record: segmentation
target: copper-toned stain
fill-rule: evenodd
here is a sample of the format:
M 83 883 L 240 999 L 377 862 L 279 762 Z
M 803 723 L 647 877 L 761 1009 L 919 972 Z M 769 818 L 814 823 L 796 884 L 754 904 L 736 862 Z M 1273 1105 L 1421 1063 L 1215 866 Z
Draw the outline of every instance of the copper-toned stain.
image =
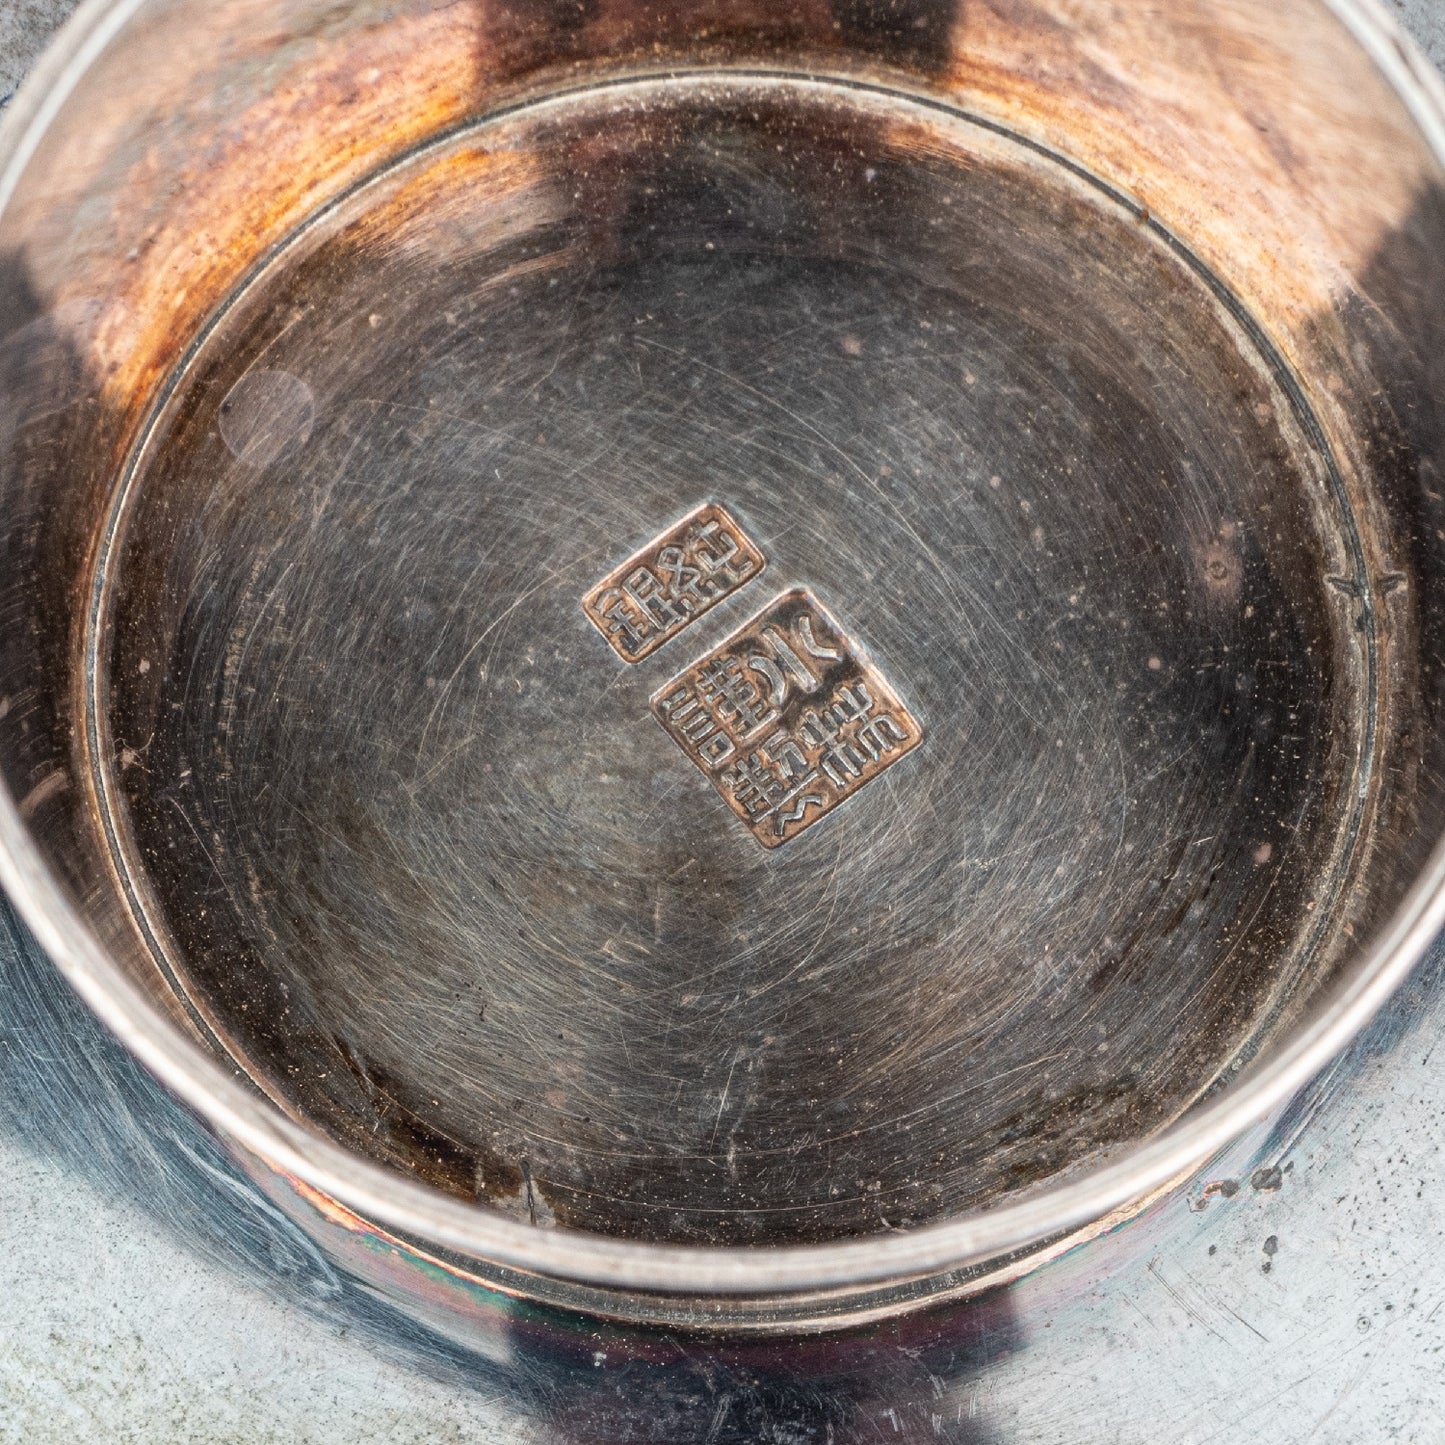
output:
M 721 507 L 711 503 L 695 510 L 614 569 L 582 599 L 585 614 L 625 662 L 636 663 L 646 658 L 701 616 L 762 573 L 766 560 L 732 517 Z
M 362 178 L 384 156 L 396 155 L 465 116 L 478 97 L 477 9 L 449 6 L 436 12 L 369 22 L 363 7 L 314 40 L 308 66 L 282 72 L 264 98 L 218 125 L 212 111 L 199 112 L 165 94 L 164 77 L 153 77 L 159 111 L 144 151 L 106 155 L 101 141 L 107 134 L 102 115 L 89 154 L 63 157 L 66 167 L 81 172 L 122 159 L 129 165 L 128 207 L 108 219 L 117 231 L 117 261 L 95 335 L 96 365 L 106 376 L 108 398 L 125 411 L 147 400 L 179 350 L 260 253 L 291 231 L 338 190 Z M 223 87 L 258 61 L 244 52 L 214 50 L 215 39 L 202 18 L 193 28 L 178 21 L 166 45 Z
M 472 145 L 440 154 L 400 180 L 395 190 L 356 219 L 347 230 L 348 241 L 358 246 L 378 246 L 439 263 L 526 235 L 556 219 L 565 209 L 560 184 L 539 173 L 535 157 L 516 147 Z M 536 263 L 557 264 L 557 258 L 542 257 Z
M 960 8 L 949 87 L 958 102 L 1034 137 L 1128 192 L 1159 222 L 1181 236 L 1261 313 L 1303 319 L 1327 307 L 1342 278 L 1325 257 L 1366 257 L 1409 205 L 1416 178 L 1404 166 L 1381 187 L 1373 183 L 1365 156 L 1383 146 L 1408 151 L 1409 118 L 1383 84 L 1344 93 L 1338 83 L 1353 41 L 1322 8 L 1293 5 L 1275 9 L 1253 36 L 1233 36 L 1234 54 L 1221 57 L 1214 14 L 1202 5 L 1194 25 L 1177 24 L 1164 46 L 1147 11 L 1078 9 L 1067 26 L 1028 3 L 1001 2 Z M 1350 119 L 1308 147 L 1286 146 L 1252 78 L 1286 72 L 1303 102 Z M 1203 194 L 1229 198 L 1229 204 L 1201 207 Z M 1116 57 L 1130 55 L 1127 70 Z
M 807 591 L 789 591 L 652 697 L 653 713 L 690 759 L 700 768 L 763 847 L 776 848 L 815 823 L 922 742 L 922 730 L 894 690 L 837 623 Z

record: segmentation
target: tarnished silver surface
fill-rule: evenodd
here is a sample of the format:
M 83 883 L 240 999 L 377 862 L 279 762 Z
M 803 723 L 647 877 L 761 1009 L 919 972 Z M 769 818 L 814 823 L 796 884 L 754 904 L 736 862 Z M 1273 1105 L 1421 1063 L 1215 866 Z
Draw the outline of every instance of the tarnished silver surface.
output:
M 1355 1049 L 1279 1118 L 1143 1218 L 1002 1294 L 941 1316 L 912 1334 L 890 1325 L 812 1358 L 770 1346 L 765 1358 L 673 1339 L 633 1362 L 628 1348 L 550 1351 L 523 1330 L 524 1347 L 488 1364 L 412 1339 L 401 1322 L 375 1316 L 331 1269 L 239 1183 L 190 1122 L 79 1012 L 32 953 L 7 970 L 3 1017 L 7 1124 L 24 1153 L 6 1146 L 5 1217 L 16 1229 L 1 1426 L 19 1440 L 69 1439 L 83 1420 L 95 1438 L 317 1438 L 392 1439 L 772 1439 L 1208 1440 L 1261 1429 L 1277 1440 L 1429 1439 L 1443 1404 L 1437 1362 L 1445 1288 L 1432 1247 L 1439 1140 L 1432 1040 L 1443 1021 L 1438 964 L 1429 965 Z M 220 1316 L 271 1325 L 264 1300 L 203 1266 L 181 1265 L 186 1285 L 212 1309 L 196 1321 L 139 1312 L 130 1354 L 104 1323 L 75 1309 L 84 1290 L 125 1303 L 173 1298 L 154 1281 L 155 1235 L 136 1222 L 148 1209 L 204 1252 L 205 1242 L 255 1278 L 295 1289 L 327 1323 L 291 1316 L 286 1350 L 293 1366 L 318 1346 L 347 1391 L 344 1404 L 290 1387 L 294 1374 L 258 1391 L 247 1370 L 278 1368 L 254 1334 L 213 1328 Z M 67 1216 L 35 1206 L 45 1186 L 66 1193 L 85 1231 L 86 1248 L 43 1256 L 44 1242 L 63 1243 Z M 382 1345 L 382 1357 L 362 1366 L 336 1323 Z M 217 1389 L 213 1362 L 236 1365 L 240 1379 Z M 399 1351 L 412 1376 L 391 1373 Z
M 1139 1204 L 1327 1058 L 1404 974 L 1439 910 L 1440 420 L 1434 401 L 1445 109 L 1376 18 L 1291 0 L 1266 39 L 1253 6 L 1172 4 L 1145 33 L 1105 6 L 1063 24 L 929 3 L 904 32 L 887 6 L 777 18 L 748 5 L 717 32 L 689 5 L 580 18 L 450 6 L 241 8 L 95 3 L 16 110 L 3 179 L 6 633 L 0 640 L 1 863 L 31 924 L 101 1016 L 218 1127 L 271 1200 L 380 1293 L 477 1345 L 510 1295 L 687 1327 L 834 1325 L 1008 1277 Z
M 359 1151 L 523 1219 L 653 1242 L 729 1245 L 839 1241 L 916 1227 L 1077 1175 L 1146 1140 L 1235 1072 L 1337 955 L 1347 878 L 1373 825 L 1380 645 L 1360 521 L 1277 369 L 1200 274 L 1129 208 L 1016 139 L 873 87 L 720 72 L 589 87 L 507 112 L 383 171 L 265 258 L 174 376 L 107 522 L 89 636 L 93 778 L 125 887 L 163 968 L 266 1093 Z M 604 646 L 578 603 L 636 544 L 709 499 L 734 512 L 768 569 L 653 652 Z

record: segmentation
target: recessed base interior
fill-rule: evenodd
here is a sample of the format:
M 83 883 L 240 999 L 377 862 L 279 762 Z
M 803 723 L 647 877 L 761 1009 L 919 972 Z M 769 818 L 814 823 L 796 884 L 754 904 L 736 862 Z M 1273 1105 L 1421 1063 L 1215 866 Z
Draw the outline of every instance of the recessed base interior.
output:
M 361 1152 L 518 1216 L 627 1238 L 720 1244 L 831 1241 L 924 1224 L 1059 1179 L 1158 1132 L 1248 1056 L 1330 932 L 1336 888 L 1357 832 L 1371 698 L 1371 619 L 1340 579 L 1357 573 L 1359 538 L 1301 408 L 1226 292 L 1149 218 L 1055 158 L 960 115 L 858 86 L 702 75 L 595 88 L 521 108 L 440 142 L 357 190 L 260 265 L 182 365 L 120 495 L 99 570 L 92 644 L 96 781 L 133 908 L 190 1007 L 269 1095 Z M 812 595 L 918 720 L 923 741 L 781 847 L 763 847 L 652 713 L 652 695 L 791 589 Z M 721 505 L 766 558 L 762 570 L 635 665 L 619 656 L 581 606 L 598 582 L 703 503 Z

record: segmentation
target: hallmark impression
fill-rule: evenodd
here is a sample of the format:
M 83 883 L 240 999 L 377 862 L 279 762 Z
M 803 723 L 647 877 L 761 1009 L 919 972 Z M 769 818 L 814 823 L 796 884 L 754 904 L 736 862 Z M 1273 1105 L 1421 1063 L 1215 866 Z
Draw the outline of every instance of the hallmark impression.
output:
M 582 599 L 587 617 L 626 663 L 640 662 L 681 632 L 684 628 L 760 574 L 765 566 L 764 556 L 725 509 L 712 503 L 700 506 L 617 567 Z
M 923 741 L 922 729 L 894 690 L 809 592 L 798 588 L 780 595 L 763 611 L 657 692 L 650 701 L 654 715 L 764 847 L 776 848 L 825 816 Z

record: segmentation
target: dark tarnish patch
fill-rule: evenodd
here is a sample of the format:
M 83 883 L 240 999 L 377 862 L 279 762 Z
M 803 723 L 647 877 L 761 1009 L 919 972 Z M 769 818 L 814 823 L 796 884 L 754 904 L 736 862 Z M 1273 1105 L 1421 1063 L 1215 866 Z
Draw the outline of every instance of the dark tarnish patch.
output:
M 1258 1192 L 1274 1192 L 1280 1189 L 1284 1181 L 1284 1173 L 1279 1165 L 1271 1165 L 1256 1169 L 1252 1174 L 1250 1180 L 1251 1188 Z
M 336 1040 L 336 1048 L 367 1092 L 376 1118 L 386 1131 L 391 1153 L 427 1183 L 450 1194 L 470 1200 L 477 1198 L 479 1191 L 490 1193 L 502 1188 L 513 1194 L 522 1186 L 522 1170 L 479 1155 L 474 1147 L 468 1147 L 438 1130 L 396 1096 L 406 1085 L 385 1071 L 363 1063 L 343 1040 Z
M 39 823 L 89 856 L 68 880 L 81 896 L 89 892 L 106 867 L 91 835 L 86 788 L 72 786 L 76 761 L 76 722 L 68 713 L 72 695 L 64 684 L 75 664 L 75 621 L 84 611 L 80 578 L 94 544 L 98 507 L 109 484 L 107 444 L 113 443 L 117 419 L 98 403 L 102 387 L 82 354 L 100 305 L 82 298 L 47 312 L 22 257 L 0 252 L 0 496 L 0 554 L 7 563 L 0 573 L 0 739 L 14 799 L 44 813 Z M 53 500 L 67 488 L 75 489 L 67 506 L 56 507 Z M 26 570 L 10 563 L 26 556 Z
M 843 38 L 860 50 L 876 54 L 883 61 L 911 67 L 931 75 L 940 75 L 950 68 L 953 32 L 964 10 L 964 0 L 831 0 L 831 9 Z
M 663 7 L 636 2 L 603 5 L 599 0 L 511 0 L 507 6 L 488 9 L 484 23 L 478 26 L 478 75 L 491 85 L 541 65 L 553 65 L 583 58 L 615 63 L 685 58 L 691 64 L 724 63 L 763 59 L 770 54 L 847 52 L 855 62 L 861 58 L 930 77 L 948 73 L 955 30 L 964 11 L 964 0 L 798 0 L 782 5 L 763 0 L 685 0 Z
M 1198 1200 L 1190 1206 L 1196 1212 L 1201 1212 L 1207 1208 L 1211 1199 L 1217 1197 L 1228 1200 L 1237 1196 L 1240 1191 L 1240 1183 L 1232 1178 L 1223 1178 L 1206 1183 L 1200 1193 Z
M 1030 1186 L 1073 1163 L 1078 1152 L 1077 1129 L 1080 1119 L 1088 1119 L 1093 1145 L 1106 1144 L 1129 1136 L 1136 1126 L 1140 1100 L 1140 1079 L 1132 1077 L 1082 1085 L 1064 1096 L 1040 1098 L 1032 1107 L 1019 1113 L 997 1136 L 1006 1156 L 1013 1146 L 1026 1145 L 1036 1156 L 1026 1162 L 1012 1162 L 1007 1166 L 1015 1187 Z

